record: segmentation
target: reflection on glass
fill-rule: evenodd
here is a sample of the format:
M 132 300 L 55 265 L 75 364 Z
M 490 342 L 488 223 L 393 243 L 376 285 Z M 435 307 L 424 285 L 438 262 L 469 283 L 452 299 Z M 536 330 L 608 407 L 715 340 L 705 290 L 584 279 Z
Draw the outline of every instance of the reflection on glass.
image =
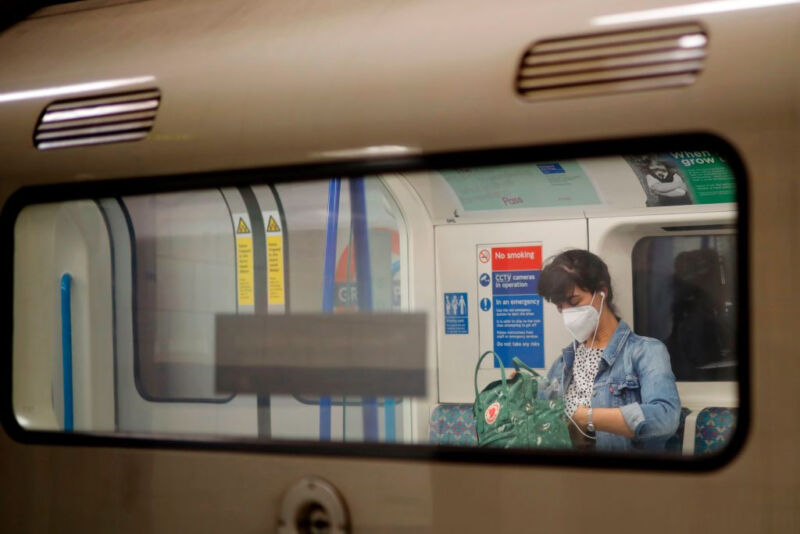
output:
M 679 381 L 735 381 L 737 361 L 734 331 L 736 322 L 737 296 L 735 234 L 717 235 L 708 235 L 643 238 L 636 246 L 633 253 L 635 298 L 634 305 L 634 320 L 640 333 L 662 340 L 669 349 L 673 371 Z
M 736 322 L 738 291 L 735 183 L 725 161 L 707 151 L 538 162 L 352 178 L 337 178 L 69 201 L 27 206 L 15 221 L 14 406 L 18 423 L 29 429 L 235 437 L 244 439 L 427 444 L 598 452 L 692 455 L 723 450 L 735 428 L 738 407 Z M 676 177 L 679 169 L 685 197 L 679 202 L 653 202 L 653 190 Z M 706 225 L 712 204 L 725 224 Z
M 129 217 L 134 277 L 132 290 L 135 296 L 135 347 L 136 385 L 142 397 L 152 401 L 203 400 L 224 400 L 229 397 L 215 394 L 214 381 L 214 322 L 216 313 L 235 312 L 235 260 L 230 217 L 221 192 L 217 190 L 129 197 L 119 200 L 120 207 Z

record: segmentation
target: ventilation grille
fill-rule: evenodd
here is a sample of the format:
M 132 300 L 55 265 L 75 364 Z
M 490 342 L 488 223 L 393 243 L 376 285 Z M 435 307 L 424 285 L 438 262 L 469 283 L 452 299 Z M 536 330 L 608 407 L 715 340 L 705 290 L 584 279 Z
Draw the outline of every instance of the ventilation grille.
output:
M 707 35 L 698 24 L 684 24 L 675 26 L 651 28 L 540 41 L 530 47 L 523 58 L 517 80 L 517 90 L 520 95 L 532 99 L 561 98 L 603 93 L 641 90 L 692 84 L 703 67 L 706 55 Z
M 54 102 L 45 109 L 36 127 L 34 141 L 35 147 L 41 150 L 140 140 L 145 137 L 152 128 L 160 102 L 160 92 L 155 89 L 87 99 Z

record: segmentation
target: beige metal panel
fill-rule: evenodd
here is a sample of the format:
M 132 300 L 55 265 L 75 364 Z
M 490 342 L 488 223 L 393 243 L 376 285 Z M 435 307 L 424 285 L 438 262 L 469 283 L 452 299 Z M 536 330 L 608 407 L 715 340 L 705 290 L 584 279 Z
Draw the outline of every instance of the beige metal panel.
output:
M 568 532 L 621 519 L 609 516 L 609 510 L 625 507 L 624 521 L 647 526 L 651 532 L 699 531 L 708 532 L 791 532 L 799 527 L 796 445 L 799 431 L 781 415 L 796 403 L 793 393 L 800 376 L 794 355 L 794 296 L 800 291 L 794 270 L 800 260 L 796 248 L 787 245 L 800 239 L 796 216 L 799 195 L 794 172 L 800 162 L 794 150 L 800 140 L 794 125 L 774 125 L 749 132 L 732 129 L 728 137 L 740 148 L 751 173 L 751 287 L 752 305 L 753 421 L 748 445 L 734 463 L 719 472 L 697 475 L 486 466 L 429 465 L 419 462 L 369 461 L 274 457 L 252 454 L 143 451 L 22 446 L 0 436 L 0 472 L 5 487 L 0 502 L 5 530 L 35 532 L 62 530 L 167 532 L 191 527 L 199 532 L 259 531 L 275 517 L 279 492 L 302 474 L 316 473 L 331 479 L 351 502 L 355 526 L 362 532 L 412 524 L 407 531 L 419 532 L 431 525 L 438 531 L 499 531 L 530 527 L 530 516 L 519 512 L 535 504 L 537 527 Z
M 7 435 L 0 433 L 0 450 L 5 458 L 15 458 L 14 462 L 0 461 L 4 489 L 0 502 L 1 532 L 126 532 L 171 533 L 185 531 L 201 533 L 228 532 L 274 532 L 280 504 L 280 494 L 302 476 L 312 473 L 332 481 L 345 496 L 357 532 L 380 532 L 388 530 L 403 533 L 430 532 L 433 521 L 434 499 L 429 467 L 423 464 L 366 460 L 326 460 L 314 457 L 269 456 L 245 454 L 107 449 L 87 449 L 22 446 L 9 440 Z
M 751 342 L 753 409 L 750 438 L 737 460 L 717 473 L 693 474 L 434 464 L 420 462 L 281 457 L 252 454 L 22 446 L 0 432 L 1 529 L 10 532 L 94 531 L 99 532 L 251 532 L 270 531 L 281 490 L 301 476 L 315 472 L 333 481 L 349 501 L 356 531 L 498 532 L 530 529 L 563 532 L 644 527 L 649 532 L 793 532 L 800 529 L 800 458 L 796 453 L 800 432 L 790 421 L 800 376 L 795 347 L 800 229 L 796 219 L 800 197 L 796 172 L 800 165 L 798 123 L 798 15 L 792 6 L 700 17 L 711 37 L 707 68 L 692 88 L 531 104 L 512 99 L 512 76 L 522 49 L 534 39 L 589 30 L 592 16 L 644 8 L 631 0 L 610 5 L 593 2 L 518 3 L 480 8 L 463 3 L 365 8 L 349 28 L 345 14 L 334 16 L 313 5 L 320 18 L 312 23 L 299 7 L 276 8 L 276 25 L 286 23 L 286 11 L 302 11 L 310 35 L 288 41 L 289 26 L 259 30 L 262 39 L 316 53 L 315 70 L 268 65 L 231 86 L 262 78 L 271 81 L 269 106 L 255 112 L 240 103 L 267 102 L 258 89 L 223 106 L 215 97 L 229 94 L 230 87 L 216 92 L 196 77 L 181 80 L 181 62 L 159 78 L 164 100 L 153 143 L 38 154 L 30 148 L 30 133 L 43 100 L 0 105 L 0 159 L 5 179 L 0 186 L 0 203 L 21 184 L 302 161 L 319 151 L 379 144 L 407 144 L 431 151 L 702 130 L 721 133 L 739 149 L 750 171 L 750 282 Z M 16 65 L 25 65 L 23 49 L 38 57 L 28 72 L 3 74 L 3 90 L 118 76 L 153 71 L 155 62 L 173 63 L 181 54 L 164 46 L 165 28 L 180 9 L 164 2 L 150 12 L 159 22 L 135 20 L 138 31 L 163 33 L 159 38 L 120 31 L 138 54 L 149 46 L 168 55 L 119 63 L 116 69 L 76 65 L 46 43 L 86 40 L 89 63 L 93 34 L 110 35 L 76 21 L 49 41 L 22 25 L 0 36 L 0 50 L 27 31 L 29 40 L 11 55 Z M 232 18 L 257 20 L 252 11 L 233 4 L 211 24 L 183 4 L 198 21 L 198 32 L 213 35 Z M 230 58 L 230 70 L 260 56 L 263 46 Z M 365 59 L 358 31 L 371 24 L 373 45 Z M 75 71 L 54 82 L 41 77 L 61 64 Z M 376 57 L 396 59 L 401 51 L 412 59 L 392 65 L 393 75 Z M 168 112 L 168 86 L 183 104 Z M 219 77 L 221 69 L 209 67 L 201 80 Z M 259 134 L 240 151 L 241 135 Z M 315 80 L 305 93 L 289 90 Z M 346 83 L 359 68 L 370 73 Z M 245 45 L 245 26 L 234 34 Z M 201 117 L 192 109 L 217 110 Z M 680 2 L 652 1 L 648 7 Z
M 37 180 L 163 173 L 319 160 L 325 152 L 377 145 L 408 145 L 428 152 L 473 147 L 500 146 L 692 130 L 725 131 L 729 124 L 777 117 L 797 104 L 786 77 L 796 66 L 797 14 L 791 6 L 701 17 L 710 37 L 707 65 L 698 82 L 691 87 L 532 103 L 522 101 L 513 93 L 513 79 L 523 51 L 535 39 L 611 29 L 591 25 L 598 15 L 642 9 L 642 3 L 629 0 L 609 6 L 586 1 L 552 3 L 508 2 L 500 5 L 392 3 L 357 3 L 337 9 L 310 1 L 303 8 L 267 3 L 194 3 L 148 2 L 26 22 L 0 36 L 5 74 L 2 86 L 4 92 L 97 80 L 152 76 L 164 99 L 149 141 L 57 151 L 44 157 L 31 147 L 29 130 L 48 98 L 22 101 L 0 107 L 0 119 L 5 126 L 0 158 L 10 161 L 5 174 Z M 144 88 L 153 83 L 136 83 L 130 89 Z M 118 30 L 124 15 L 128 31 Z M 176 18 L 196 23 L 176 25 Z M 213 80 L 236 81 L 216 85 Z

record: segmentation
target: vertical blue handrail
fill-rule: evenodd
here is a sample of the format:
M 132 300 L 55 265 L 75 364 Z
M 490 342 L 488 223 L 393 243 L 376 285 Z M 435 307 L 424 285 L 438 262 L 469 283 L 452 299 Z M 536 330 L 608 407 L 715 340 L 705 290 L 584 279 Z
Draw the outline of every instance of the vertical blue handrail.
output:
M 394 398 L 387 397 L 384 402 L 385 430 L 385 442 L 396 442 L 396 404 Z
M 335 269 L 338 232 L 338 225 L 341 183 L 341 178 L 332 178 L 329 183 L 328 210 L 324 263 L 322 313 L 332 313 L 335 293 Z M 323 395 L 320 399 L 319 437 L 321 441 L 331 441 L 331 398 Z
M 351 223 L 353 227 L 353 238 L 355 250 L 358 306 L 360 312 L 372 310 L 372 291 L 369 242 L 366 208 L 366 197 L 363 177 L 350 179 Z M 373 397 L 364 397 L 362 410 L 364 437 L 364 441 L 378 441 L 378 413 L 377 400 Z
M 71 312 L 71 275 L 67 273 L 63 273 L 60 281 L 61 301 L 61 322 L 62 344 L 62 364 L 64 415 L 64 430 L 69 433 L 74 429 L 73 408 L 72 343 Z

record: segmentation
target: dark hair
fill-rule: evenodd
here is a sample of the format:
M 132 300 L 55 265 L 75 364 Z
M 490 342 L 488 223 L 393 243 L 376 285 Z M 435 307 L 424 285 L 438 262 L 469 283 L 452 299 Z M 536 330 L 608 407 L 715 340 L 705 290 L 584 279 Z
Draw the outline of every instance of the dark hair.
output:
M 668 164 L 662 161 L 658 160 L 651 160 L 647 166 L 646 165 L 646 169 L 651 169 L 656 166 L 663 167 L 664 169 L 669 171 L 670 167 Z
M 549 302 L 556 304 L 562 304 L 568 301 L 575 287 L 594 293 L 602 290 L 606 293 L 605 301 L 614 314 L 618 315 L 613 303 L 613 292 L 608 267 L 600 257 L 586 250 L 572 249 L 561 253 L 549 259 L 542 272 L 538 284 L 538 293 Z

